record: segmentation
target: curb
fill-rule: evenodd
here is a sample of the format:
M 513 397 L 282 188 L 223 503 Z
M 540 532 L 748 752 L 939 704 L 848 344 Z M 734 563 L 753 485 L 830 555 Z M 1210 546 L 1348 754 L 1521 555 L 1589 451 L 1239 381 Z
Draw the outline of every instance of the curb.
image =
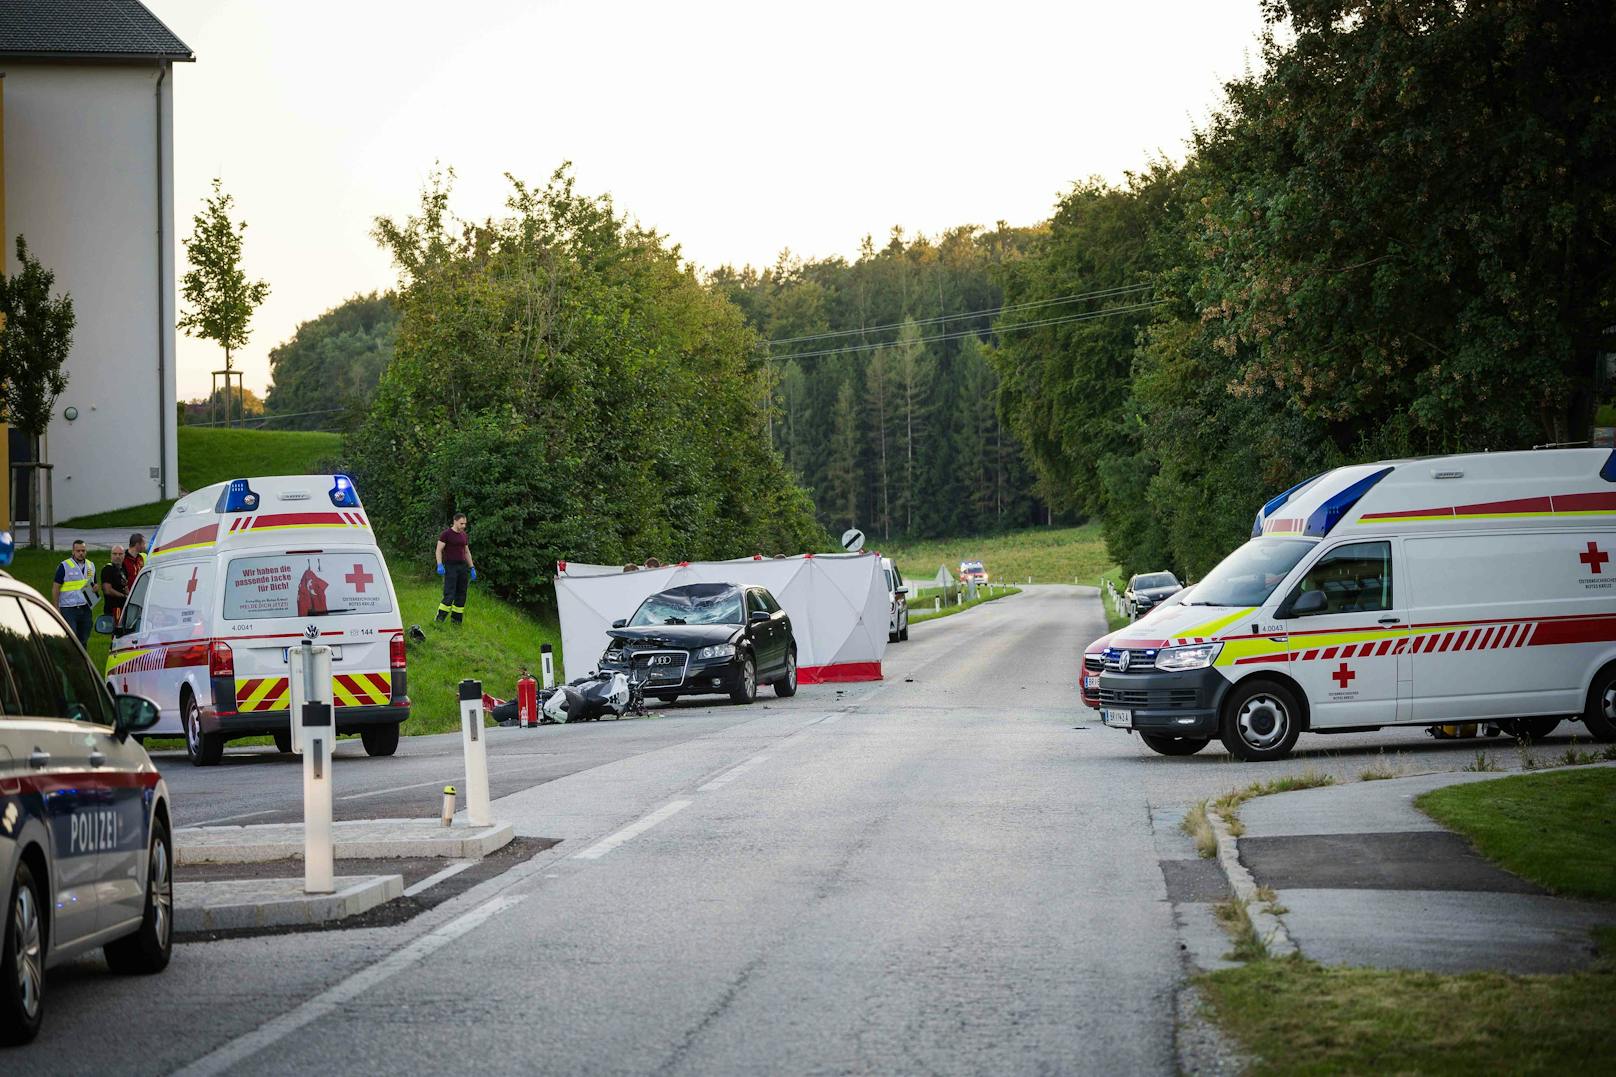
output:
M 1259 938 L 1263 942 L 1271 957 L 1287 957 L 1299 953 L 1298 948 L 1289 935 L 1281 918 L 1269 910 L 1266 903 L 1258 897 L 1256 884 L 1249 870 L 1239 861 L 1237 840 L 1220 813 L 1209 806 L 1206 814 L 1217 841 L 1217 859 L 1236 897 L 1245 904 Z
M 513 824 L 501 821 L 487 827 L 440 828 L 437 820 L 364 820 L 359 827 L 343 821 L 334 824 L 334 859 L 442 858 L 447 859 L 481 859 L 506 845 L 515 837 Z M 207 863 L 243 864 L 302 858 L 304 850 L 302 823 L 233 827 L 192 827 L 175 830 L 174 855 L 176 865 Z
M 302 894 L 302 879 L 262 879 L 177 883 L 173 930 L 180 932 L 303 926 L 343 919 L 369 910 L 401 896 L 404 888 L 400 874 L 377 876 L 340 876 L 335 879 L 337 889 L 331 894 Z

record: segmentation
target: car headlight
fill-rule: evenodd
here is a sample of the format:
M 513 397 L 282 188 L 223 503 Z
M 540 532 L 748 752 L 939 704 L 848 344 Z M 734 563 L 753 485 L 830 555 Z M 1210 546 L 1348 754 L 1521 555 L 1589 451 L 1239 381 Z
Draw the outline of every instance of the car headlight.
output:
M 618 662 L 622 660 L 624 652 L 620 649 L 609 649 L 605 652 L 604 661 L 609 662 Z
M 695 657 L 697 661 L 712 659 L 732 657 L 735 653 L 735 645 L 731 643 L 705 646 L 697 651 Z
M 1157 655 L 1156 668 L 1166 671 L 1183 671 L 1207 668 L 1216 660 L 1223 646 L 1222 642 L 1210 643 L 1160 649 Z

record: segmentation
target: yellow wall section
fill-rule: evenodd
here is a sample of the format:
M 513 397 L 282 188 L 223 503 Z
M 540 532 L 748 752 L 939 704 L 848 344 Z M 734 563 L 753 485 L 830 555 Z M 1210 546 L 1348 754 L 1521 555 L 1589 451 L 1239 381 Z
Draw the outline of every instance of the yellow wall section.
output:
M 11 528 L 10 462 L 9 457 L 9 429 L 6 423 L 0 420 L 0 531 Z M 5 248 L 9 245 L 6 241 L 5 212 L 4 125 L 4 74 L 0 72 L 0 271 L 4 270 L 6 263 Z

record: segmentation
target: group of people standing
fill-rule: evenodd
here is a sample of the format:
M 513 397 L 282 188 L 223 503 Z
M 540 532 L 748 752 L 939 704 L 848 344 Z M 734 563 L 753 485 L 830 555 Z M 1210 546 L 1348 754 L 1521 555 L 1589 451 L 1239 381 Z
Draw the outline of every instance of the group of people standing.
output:
M 118 620 L 134 582 L 146 561 L 146 540 L 142 533 L 133 533 L 127 547 L 114 543 L 109 552 L 109 560 L 99 571 L 87 555 L 87 547 L 83 540 L 73 540 L 70 556 L 59 564 L 53 578 L 52 595 L 55 605 L 81 643 L 87 645 L 93 627 L 95 605 L 103 602 L 103 612 Z

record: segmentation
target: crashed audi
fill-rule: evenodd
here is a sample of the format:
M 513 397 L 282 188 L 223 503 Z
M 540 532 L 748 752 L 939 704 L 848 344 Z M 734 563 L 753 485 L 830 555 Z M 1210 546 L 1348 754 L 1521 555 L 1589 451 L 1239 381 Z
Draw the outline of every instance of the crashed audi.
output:
M 631 617 L 615 621 L 608 634 L 612 639 L 600 662 L 601 671 L 620 671 L 639 684 L 644 694 L 668 703 L 683 695 L 726 694 L 736 703 L 752 703 L 761 685 L 772 684 L 777 695 L 789 698 L 797 689 L 797 650 L 789 617 L 766 588 L 722 583 L 701 583 L 671 588 L 646 598 Z

